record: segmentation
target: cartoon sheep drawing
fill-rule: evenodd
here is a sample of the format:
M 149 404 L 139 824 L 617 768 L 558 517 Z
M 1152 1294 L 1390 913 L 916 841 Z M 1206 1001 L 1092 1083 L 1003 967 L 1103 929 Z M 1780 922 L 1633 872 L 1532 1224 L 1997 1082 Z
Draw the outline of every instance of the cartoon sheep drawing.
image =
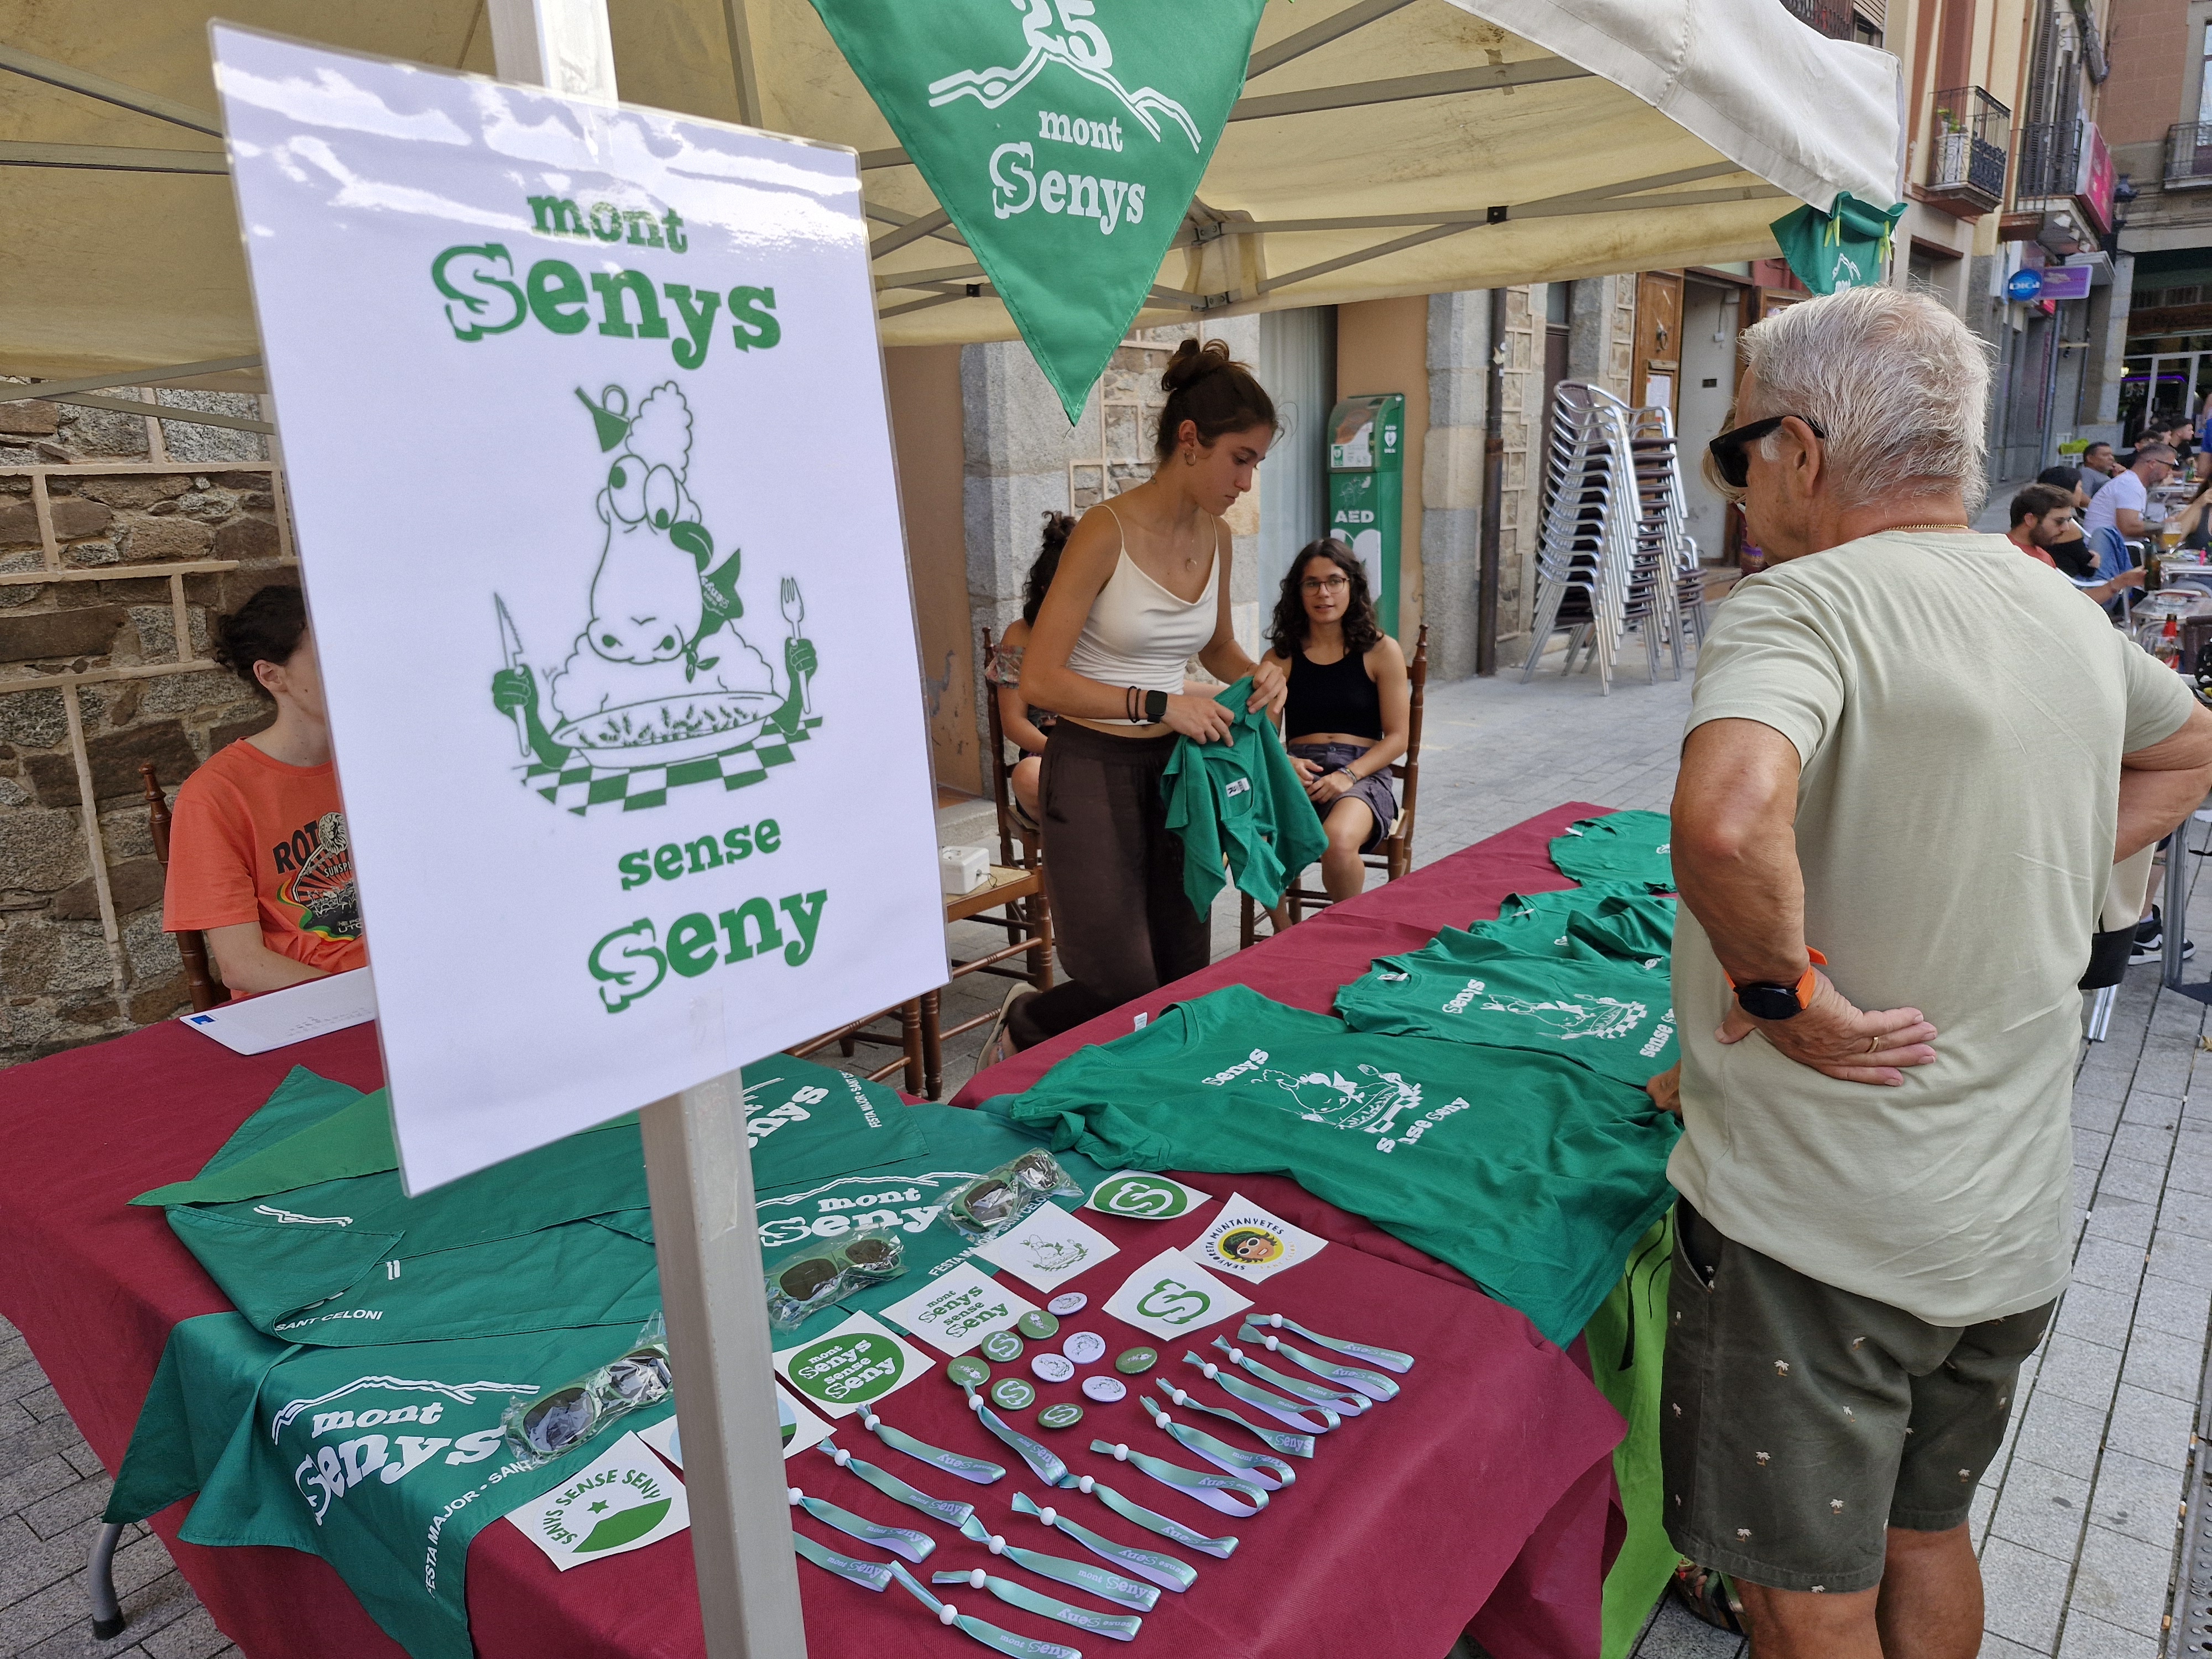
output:
M 740 552 L 734 547 L 719 560 L 689 482 L 694 420 L 682 390 L 672 381 L 653 388 L 632 412 L 623 388 L 609 386 L 596 404 L 579 389 L 609 463 L 594 505 L 604 530 L 601 553 L 590 585 L 588 614 L 565 660 L 547 676 L 544 699 L 501 601 L 499 611 L 507 661 L 491 683 L 494 707 L 515 720 L 527 750 L 545 767 L 560 769 L 580 759 L 599 768 L 661 765 L 737 747 L 765 726 L 796 731 L 817 662 L 814 647 L 797 631 L 804 613 L 793 581 L 783 584 L 783 610 L 793 632 L 784 643 L 783 690 L 767 659 L 738 632 Z

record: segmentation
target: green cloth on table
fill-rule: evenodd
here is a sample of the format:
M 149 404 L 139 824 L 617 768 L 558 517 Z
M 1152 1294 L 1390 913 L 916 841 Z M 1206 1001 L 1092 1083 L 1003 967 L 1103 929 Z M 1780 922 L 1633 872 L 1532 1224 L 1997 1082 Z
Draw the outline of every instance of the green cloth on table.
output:
M 1630 810 L 1580 821 L 1548 845 L 1553 861 L 1563 872 L 1579 881 L 1595 879 L 1641 883 L 1671 890 L 1674 884 L 1668 848 L 1671 834 L 1670 818 L 1664 813 Z
M 1069 1055 L 1024 1094 L 987 1103 L 1018 1127 L 1030 1126 L 1109 1168 L 1279 1174 L 1467 1273 L 1561 1346 L 1571 1341 L 1618 1277 L 1632 1246 L 1672 1201 L 1663 1171 L 1678 1127 L 1643 1093 L 1549 1053 L 1352 1031 L 1335 1018 L 1279 1005 L 1243 986 L 1232 986 L 1170 1008 L 1130 1036 Z
M 1253 682 L 1249 675 L 1220 692 L 1214 700 L 1235 715 L 1228 742 L 1203 744 L 1180 738 L 1163 774 L 1167 827 L 1183 842 L 1183 888 L 1198 914 L 1205 916 L 1224 884 L 1224 858 L 1239 890 L 1272 908 L 1300 872 L 1321 857 L 1328 844 L 1320 819 L 1267 713 L 1247 710 Z
M 301 1347 L 262 1335 L 235 1313 L 188 1319 L 173 1328 L 103 1518 L 134 1522 L 197 1493 L 179 1535 L 196 1545 L 289 1547 L 329 1560 L 382 1629 L 416 1659 L 471 1659 L 465 1581 L 466 1552 L 477 1531 L 555 1487 L 606 1451 L 619 1431 L 647 1426 L 672 1413 L 670 1401 L 629 1413 L 565 1455 L 532 1470 L 514 1461 L 498 1425 L 508 1402 L 563 1384 L 628 1350 L 638 1324 L 362 1349 Z
M 464 1571 L 468 1542 L 482 1527 L 558 1486 L 628 1429 L 647 1427 L 672 1409 L 668 1402 L 624 1417 L 557 1461 L 532 1471 L 516 1464 L 498 1431 L 507 1402 L 562 1385 L 625 1352 L 659 1299 L 635 1119 L 561 1141 L 411 1200 L 398 1194 L 391 1170 L 318 1181 L 266 1207 L 319 1221 L 251 1217 L 253 1196 L 168 1206 L 173 1225 L 229 1291 L 265 1311 L 334 1282 L 337 1298 L 307 1310 L 301 1332 L 268 1332 L 243 1313 L 204 1316 L 174 1327 L 112 1496 L 107 1519 L 134 1521 L 197 1493 L 181 1535 L 196 1544 L 290 1547 L 327 1559 L 383 1629 L 417 1659 L 469 1659 Z M 908 1273 L 826 1310 L 778 1341 L 785 1346 L 909 1294 L 973 1247 L 938 1218 L 958 1186 L 1039 1144 L 1036 1136 L 970 1111 L 902 1105 L 889 1091 L 805 1061 L 775 1055 L 744 1073 L 762 1243 L 769 1254 L 875 1224 L 900 1227 Z M 160 1192 L 234 1193 L 295 1171 L 324 1177 L 344 1165 L 329 1149 L 360 1143 L 356 1123 L 331 1124 L 376 1098 L 296 1069 L 195 1180 Z M 359 1213 L 295 1209 L 303 1194 L 343 1195 Z M 1072 1154 L 1061 1160 L 1086 1190 L 1107 1172 Z
M 1601 1659 L 1625 1659 L 1673 1573 L 1679 1555 L 1666 1533 L 1658 1449 L 1660 1398 L 1674 1228 L 1670 1210 L 1638 1242 L 1622 1279 L 1607 1297 L 1583 1331 L 1595 1382 L 1627 1423 L 1627 1434 L 1613 1454 L 1627 1534 L 1603 1584 L 1603 1632 Z
M 346 1099 L 325 1085 L 303 1104 L 294 1076 L 271 1100 L 289 1133 L 232 1142 L 195 1180 L 155 1189 L 135 1202 L 165 1204 L 171 1227 L 250 1322 L 263 1334 L 318 1346 L 361 1346 L 642 1321 L 659 1304 L 650 1227 L 623 1219 L 649 1212 L 640 1133 L 634 1116 L 564 1139 L 410 1199 L 389 1162 L 388 1115 L 381 1092 Z M 919 1155 L 925 1141 L 891 1091 L 811 1062 L 776 1055 L 744 1073 L 748 1131 L 759 1183 L 774 1187 Z
M 1335 1011 L 1355 1030 L 1546 1052 L 1561 1055 L 1613 1080 L 1636 1087 L 1677 1062 L 1668 969 L 1663 951 L 1649 965 L 1600 954 L 1586 945 L 1575 956 L 1527 956 L 1498 941 L 1449 927 L 1422 950 L 1376 960 L 1364 976 L 1339 992 Z M 1571 917 L 1571 930 L 1587 919 Z

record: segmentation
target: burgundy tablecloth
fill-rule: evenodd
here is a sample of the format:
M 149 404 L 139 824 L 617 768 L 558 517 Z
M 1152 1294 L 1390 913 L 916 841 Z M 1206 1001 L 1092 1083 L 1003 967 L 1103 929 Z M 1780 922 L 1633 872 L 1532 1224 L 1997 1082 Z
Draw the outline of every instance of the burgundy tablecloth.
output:
M 1198 1557 L 1199 1585 L 1150 1615 L 1137 1650 L 1221 1657 L 1348 1653 L 1439 1659 L 1464 1624 L 1500 1659 L 1596 1652 L 1600 1577 L 1619 1540 L 1609 1456 L 1621 1425 L 1573 1360 L 1446 1267 L 1279 1178 L 1198 1176 L 1194 1185 L 1241 1191 L 1341 1245 L 1267 1286 L 1261 1302 L 1327 1331 L 1379 1340 L 1421 1356 L 1401 1397 L 1339 1431 L 1263 1515 L 1234 1523 L 1123 1468 L 1111 1482 L 1140 1503 L 1246 1540 L 1228 1563 Z M 23 1333 L 94 1452 L 116 1468 L 171 1326 L 229 1305 L 154 1211 L 128 1207 L 131 1194 L 196 1170 L 295 1064 L 366 1089 L 381 1081 L 372 1027 L 338 1033 L 268 1055 L 242 1058 L 173 1023 L 0 1073 L 0 1112 L 18 1170 L 0 1200 L 0 1309 Z M 694 1659 L 703 1651 L 688 1537 L 562 1576 L 514 1528 L 495 1524 L 480 1534 L 469 1555 L 469 1605 L 483 1659 Z M 1150 1007 L 1239 979 L 1284 1000 L 1318 1008 L 1374 955 L 1492 912 L 1504 893 L 1564 885 L 1543 846 L 1564 823 L 1598 809 L 1577 805 L 1531 821 L 1161 993 Z M 204 1549 L 176 1541 L 181 1504 L 154 1519 L 216 1624 L 254 1659 L 381 1659 L 398 1653 L 321 1560 L 281 1548 Z M 811 1649 L 818 1659 L 981 1651 L 895 1589 L 879 1598 L 801 1564 Z M 893 1396 L 884 1415 L 926 1440 L 986 1450 L 956 1391 L 931 1376 Z M 1127 1271 L 1200 1225 L 1092 1217 L 1125 1252 L 1079 1284 L 1098 1306 Z M 1080 1471 L 1113 1467 L 1086 1449 L 1093 1431 L 1191 1461 L 1148 1426 L 1133 1401 L 1099 1407 L 1054 1443 Z M 913 1516 L 811 1453 L 791 1465 L 801 1484 L 859 1513 L 902 1524 Z M 1081 1554 L 1006 1508 L 1016 1485 L 1047 1495 L 1019 1470 L 997 1487 L 940 1493 L 977 1501 L 989 1524 L 1033 1547 Z M 1018 1090 L 1066 1048 L 1128 1028 L 1123 1013 L 983 1074 L 970 1095 Z M 1073 1633 L 961 1588 L 963 1610 L 1038 1637 Z M 1131 1542 L 1158 1542 L 1077 1494 L 1068 1499 L 1087 1525 Z M 1101 1330 L 1117 1352 L 1143 1335 L 1090 1310 L 1070 1323 Z M 988 1559 L 981 1548 L 953 1539 L 928 1564 L 967 1568 Z M 913 1465 L 925 1490 L 960 1485 Z M 799 1524 L 833 1544 L 842 1539 L 805 1517 Z

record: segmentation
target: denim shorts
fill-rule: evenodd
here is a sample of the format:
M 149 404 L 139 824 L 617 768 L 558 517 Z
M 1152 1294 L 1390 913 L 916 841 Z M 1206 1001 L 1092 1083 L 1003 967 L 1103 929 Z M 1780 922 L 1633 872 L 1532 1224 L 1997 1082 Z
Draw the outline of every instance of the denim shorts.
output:
M 1375 823 L 1359 849 L 1363 853 L 1372 850 L 1389 831 L 1397 818 L 1397 803 L 1386 771 L 1358 780 L 1341 799 L 1356 799 L 1367 805 Z M 1288 755 L 1317 763 L 1327 772 L 1349 764 L 1367 751 L 1352 744 L 1296 744 L 1287 746 Z

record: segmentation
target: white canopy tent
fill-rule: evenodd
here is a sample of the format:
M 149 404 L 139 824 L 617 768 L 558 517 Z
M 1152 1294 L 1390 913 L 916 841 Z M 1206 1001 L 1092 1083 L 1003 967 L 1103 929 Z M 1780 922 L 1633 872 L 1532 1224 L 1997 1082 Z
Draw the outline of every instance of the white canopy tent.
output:
M 1826 209 L 1840 190 L 1882 206 L 1899 198 L 1903 129 L 1898 65 L 1887 53 L 1820 37 L 1771 0 L 1305 0 L 1267 9 L 1240 98 L 1140 324 L 1771 255 L 1768 223 L 1801 201 Z M 208 0 L 138 0 L 125 9 L 78 0 L 0 0 L 0 67 L 17 71 L 0 110 L 0 190 L 15 233 L 0 242 L 0 372 L 123 384 L 168 367 L 220 364 L 192 384 L 258 390 L 255 339 L 207 58 Z M 610 15 L 623 99 L 851 145 L 862 152 L 886 345 L 1012 338 L 1012 321 L 806 0 L 626 0 Z M 404 0 L 337 9 L 307 0 L 235 0 L 226 19 L 354 50 L 492 73 L 494 30 L 483 0 Z
M 1771 0 L 1306 0 L 1268 9 L 1239 100 L 1140 323 L 1771 255 L 1768 223 L 1801 200 L 1826 209 L 1840 190 L 1885 206 L 1900 192 L 1901 105 L 1895 60 L 1814 34 Z M 100 387 L 186 381 L 206 389 L 264 389 L 208 61 L 206 0 L 0 0 L 0 67 L 16 74 L 0 110 L 0 191 L 12 233 L 0 242 L 0 371 L 46 382 L 0 392 L 98 403 Z M 569 94 L 625 100 L 848 144 L 862 152 L 886 345 L 1012 338 L 1012 321 L 805 0 L 382 0 L 338 9 L 317 0 L 235 0 L 226 19 L 337 46 L 544 83 Z M 646 1109 L 645 1140 L 678 1381 L 708 1650 L 718 1659 L 805 1652 L 771 1419 L 759 1250 L 732 1079 L 724 1078 Z

